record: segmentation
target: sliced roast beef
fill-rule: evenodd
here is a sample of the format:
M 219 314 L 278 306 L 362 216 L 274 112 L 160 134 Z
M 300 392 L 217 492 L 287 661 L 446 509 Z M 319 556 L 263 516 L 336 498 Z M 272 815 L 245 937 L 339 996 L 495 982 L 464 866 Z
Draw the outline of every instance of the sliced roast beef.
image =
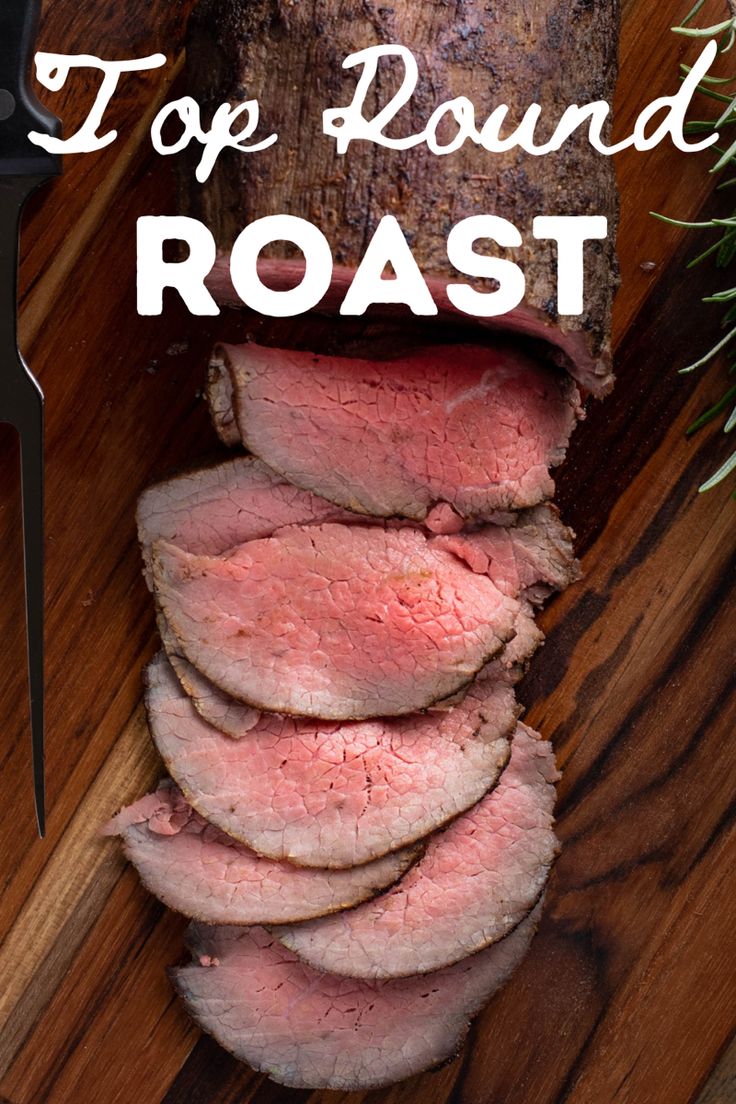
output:
M 494 785 L 509 756 L 509 738 L 518 714 L 511 680 L 497 666 L 475 684 L 463 702 L 451 710 L 394 719 L 345 723 L 322 722 L 263 713 L 257 725 L 237 743 L 204 721 L 180 687 L 164 657 L 159 655 L 148 667 L 146 701 L 151 735 L 166 765 L 190 802 L 210 821 L 263 856 L 309 866 L 339 868 L 362 864 L 419 839 L 472 806 Z
M 553 590 L 562 590 L 579 577 L 579 566 L 574 556 L 572 531 L 562 523 L 555 507 L 547 504 L 520 513 L 510 525 L 485 525 L 472 531 L 436 536 L 433 543 L 461 557 L 475 572 L 488 574 L 504 592 L 515 597 L 521 594 L 529 595 L 535 604 Z
M 548 470 L 562 461 L 579 409 L 579 396 L 573 381 L 538 364 L 517 350 L 455 346 L 423 348 L 391 361 L 359 360 L 248 345 L 220 347 L 216 355 L 223 358 L 230 372 L 236 419 L 244 445 L 291 482 L 351 510 L 372 515 L 425 519 L 435 502 L 448 503 L 463 518 L 486 518 L 501 509 L 532 507 L 552 495 L 555 487 Z
M 426 976 L 389 981 L 360 981 L 314 971 L 261 927 L 246 929 L 193 925 L 188 935 L 193 962 L 171 972 L 171 978 L 190 1015 L 227 1050 L 280 1083 L 294 1088 L 364 1090 L 385 1086 L 440 1064 L 458 1052 L 472 1018 L 505 982 L 522 960 L 537 927 L 539 907 L 501 942 L 446 969 Z
M 183 691 L 188 695 L 194 708 L 203 719 L 233 739 L 239 739 L 253 728 L 261 716 L 260 711 L 238 701 L 222 691 L 206 678 L 182 655 L 178 643 L 163 614 L 159 611 L 156 622 L 167 657 Z
M 268 536 L 283 526 L 344 518 L 346 513 L 327 501 L 293 486 L 253 457 L 239 457 L 227 462 L 181 474 L 147 488 L 139 498 L 137 513 L 138 532 L 145 563 L 149 563 L 151 546 L 157 539 L 164 539 L 192 553 L 218 554 L 246 541 Z
M 162 536 L 187 552 L 221 553 L 244 541 L 268 535 L 278 528 L 301 522 L 319 522 L 336 515 L 359 524 L 362 519 L 306 492 L 294 488 L 256 459 L 244 457 L 182 475 L 149 488 L 141 497 L 138 511 L 139 531 L 147 566 L 152 542 Z M 555 509 L 547 504 L 499 520 L 494 524 L 437 538 L 437 544 L 463 559 L 474 571 L 487 574 L 507 595 L 528 594 L 537 602 L 552 588 L 560 589 L 578 575 L 573 553 L 571 531 L 563 526 Z M 159 629 L 165 649 L 180 680 L 202 717 L 236 739 L 250 729 L 258 713 L 219 690 L 186 660 L 164 617 L 159 610 Z M 544 637 L 527 614 L 517 618 L 517 634 L 504 652 L 508 667 L 525 662 Z M 438 528 L 454 529 L 451 518 L 435 517 Z
M 106 834 L 122 835 L 126 855 L 138 872 L 145 887 L 169 907 L 193 918 L 216 924 L 280 923 L 324 915 L 358 904 L 398 879 L 416 857 L 417 849 L 407 849 L 363 866 L 345 870 L 308 870 L 285 863 L 264 859 L 211 824 L 194 811 L 174 784 L 165 781 L 152 793 L 122 811 L 104 828 Z
M 241 456 L 215 466 L 196 469 L 148 487 L 139 498 L 137 516 L 139 537 L 146 565 L 150 560 L 151 545 L 160 538 L 194 554 L 220 554 L 244 542 L 267 537 L 284 527 L 331 521 L 365 524 L 369 519 L 296 487 L 254 457 Z M 474 570 L 490 574 L 494 565 L 508 576 L 506 587 L 517 592 L 542 581 L 559 590 L 574 578 L 573 532 L 561 523 L 557 510 L 550 504 L 515 513 L 496 513 L 491 524 L 462 531 L 463 522 L 446 503 L 433 510 L 426 528 L 444 538 L 439 543 L 464 559 Z
M 149 568 L 151 545 L 161 538 L 190 553 L 218 555 L 247 541 L 268 537 L 284 527 L 332 521 L 366 524 L 366 517 L 337 507 L 325 499 L 295 487 L 254 457 L 239 457 L 224 463 L 188 472 L 149 487 L 139 498 L 137 515 L 139 535 L 145 562 Z M 475 572 L 489 574 L 499 587 L 514 596 L 539 584 L 560 590 L 578 576 L 572 542 L 575 534 L 562 523 L 554 506 L 548 504 L 511 514 L 496 513 L 493 523 L 461 531 L 462 522 L 446 503 L 432 512 L 427 528 L 437 536 L 437 543 L 464 560 Z
M 217 687 L 191 664 L 181 653 L 181 649 L 164 616 L 159 612 L 157 622 L 164 650 L 182 689 L 188 695 L 195 710 L 207 723 L 233 739 L 239 739 L 255 726 L 262 715 L 260 711 L 238 701 Z M 521 600 L 514 624 L 516 634 L 504 647 L 497 661 L 493 661 L 512 682 L 518 681 L 532 656 L 544 640 L 544 634 L 536 623 L 530 602 Z M 437 708 L 445 709 L 462 701 L 469 688 L 464 685 L 455 695 L 437 704 Z
M 204 720 L 232 739 L 238 739 L 250 731 L 258 722 L 261 716 L 260 711 L 237 701 L 216 687 L 204 677 L 183 657 L 175 657 L 172 664 L 183 691 L 190 697 L 193 707 Z
M 306 492 L 295 489 L 253 458 L 238 458 L 218 466 L 195 471 L 152 487 L 141 496 L 138 514 L 145 561 L 150 559 L 150 544 L 162 535 L 188 552 L 221 553 L 242 542 L 270 534 L 273 530 L 301 521 L 318 522 L 336 514 L 360 524 L 360 518 Z M 573 555 L 571 531 L 562 524 L 554 507 L 546 504 L 511 516 L 505 525 L 499 523 L 436 538 L 437 545 L 459 557 L 476 572 L 487 574 L 501 590 L 513 597 L 522 593 L 539 602 L 552 588 L 560 589 L 577 576 L 577 565 Z M 159 628 L 164 646 L 179 678 L 202 717 L 236 739 L 248 730 L 257 718 L 257 712 L 227 696 L 187 661 L 165 619 L 159 610 Z M 542 639 L 542 633 L 524 613 L 517 620 L 517 635 L 504 652 L 508 667 L 525 662 Z
M 520 608 L 515 623 L 516 633 L 510 642 L 506 644 L 498 660 L 500 666 L 508 672 L 515 681 L 519 681 L 527 669 L 530 660 L 539 647 L 544 643 L 544 634 L 535 619 L 533 608 L 527 600 L 523 599 L 519 603 Z
M 488 577 L 475 574 L 453 555 L 433 545 L 417 530 L 329 524 L 286 529 L 271 538 L 245 543 L 222 557 L 195 556 L 161 540 L 152 549 L 155 596 L 185 657 L 213 683 L 237 699 L 267 711 L 335 719 L 401 715 L 424 709 L 466 685 L 514 634 L 518 602 L 504 595 Z
M 495 790 L 443 831 L 432 837 L 422 858 L 391 890 L 343 915 L 278 930 L 279 938 L 311 965 L 320 970 L 362 978 L 398 977 L 433 971 L 453 963 L 504 937 L 532 908 L 543 891 L 557 847 L 553 829 L 554 783 L 558 778 L 551 746 L 525 725 L 519 724 L 513 739 L 511 759 Z
M 164 617 L 159 615 L 158 620 L 159 632 L 168 658 L 180 684 L 196 711 L 207 723 L 233 739 L 239 739 L 254 727 L 262 715 L 260 711 L 238 701 L 217 687 L 181 655 L 178 643 L 170 630 Z M 536 622 L 532 608 L 528 601 L 522 600 L 515 621 L 515 634 L 502 650 L 497 661 L 493 661 L 513 683 L 518 681 L 524 673 L 532 656 L 544 641 L 544 635 Z M 464 685 L 455 695 L 438 703 L 432 708 L 443 709 L 462 702 L 469 687 Z

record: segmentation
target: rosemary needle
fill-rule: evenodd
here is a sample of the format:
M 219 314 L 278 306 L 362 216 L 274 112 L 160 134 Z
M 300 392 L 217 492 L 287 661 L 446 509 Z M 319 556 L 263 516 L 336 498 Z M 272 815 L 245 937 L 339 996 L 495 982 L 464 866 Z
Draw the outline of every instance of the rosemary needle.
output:
M 686 432 L 688 436 L 691 435 L 708 423 L 726 408 L 732 399 L 736 399 L 736 384 L 725 393 L 725 395 L 706 411 L 689 426 Z M 736 412 L 732 412 L 731 418 L 733 418 Z
M 730 267 L 736 257 L 736 211 L 730 218 L 696 222 L 675 219 L 651 212 L 657 218 L 669 224 L 690 229 L 710 229 L 721 232 L 715 242 L 691 261 L 687 268 L 693 267 L 714 256 L 716 267 L 723 270 Z M 719 117 L 712 120 L 692 121 L 686 125 L 689 133 L 715 132 L 736 124 L 736 96 L 723 94 L 715 88 L 736 81 L 736 74 L 731 77 L 705 77 L 698 87 L 700 93 L 717 103 L 726 105 Z M 680 26 L 671 28 L 674 33 L 692 38 L 711 38 L 720 36 L 719 53 L 727 53 L 736 41 L 736 0 L 728 0 L 730 18 L 713 26 L 702 28 L 692 26 L 692 21 L 703 8 L 705 0 L 698 0 Z M 703 302 L 730 305 L 722 322 L 728 332 L 707 352 L 692 364 L 679 370 L 681 374 L 689 374 L 704 366 L 736 342 L 736 286 L 715 292 L 704 298 Z M 726 410 L 736 398 L 736 384 L 728 388 L 720 399 L 694 421 L 686 431 L 689 436 L 696 432 Z M 736 451 L 734 451 L 715 473 L 699 487 L 700 494 L 712 490 L 736 470 Z M 736 141 L 724 149 L 717 149 L 718 160 L 709 172 L 716 173 L 736 166 Z M 724 432 L 728 434 L 736 427 L 736 402 L 724 424 Z M 722 189 L 736 184 L 735 176 L 718 185 Z M 690 66 L 680 65 L 681 71 L 686 74 L 690 71 Z M 736 369 L 732 362 L 729 375 Z

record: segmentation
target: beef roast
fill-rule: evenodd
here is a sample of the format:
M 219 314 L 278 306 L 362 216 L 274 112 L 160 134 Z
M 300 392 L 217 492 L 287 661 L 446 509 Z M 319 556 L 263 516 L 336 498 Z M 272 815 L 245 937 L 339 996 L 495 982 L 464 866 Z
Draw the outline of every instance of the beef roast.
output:
M 254 727 L 261 715 L 260 711 L 238 701 L 217 687 L 182 656 L 181 650 L 163 615 L 158 615 L 158 626 L 164 648 L 179 682 L 197 712 L 209 724 L 234 739 L 239 739 Z M 514 622 L 515 636 L 504 646 L 497 663 L 513 681 L 518 681 L 526 669 L 528 662 L 544 640 L 544 634 L 537 624 L 530 603 L 523 599 Z M 463 686 L 457 694 L 438 703 L 437 708 L 445 708 L 462 700 L 469 687 Z
M 148 667 L 146 702 L 152 738 L 170 772 L 190 801 L 207 819 L 263 855 L 309 866 L 341 868 L 363 863 L 415 841 L 472 806 L 495 783 L 509 756 L 509 738 L 518 713 L 511 681 L 499 668 L 489 669 L 460 704 L 450 710 L 395 719 L 342 723 L 313 721 L 262 713 L 259 723 L 236 744 L 199 717 L 161 655 Z
M 308 1089 L 365 1090 L 385 1086 L 440 1064 L 458 1052 L 472 1017 L 506 981 L 522 959 L 537 928 L 540 906 L 502 941 L 472 957 L 431 975 L 390 981 L 362 981 L 316 972 L 293 954 L 262 927 L 247 928 L 191 926 L 188 938 L 193 962 L 170 972 L 173 983 L 191 1016 L 228 1051 L 283 1085 Z
M 280 923 L 324 915 L 358 904 L 398 879 L 416 857 L 417 849 L 407 849 L 363 866 L 345 870 L 308 870 L 285 863 L 264 859 L 211 824 L 194 811 L 174 784 L 164 781 L 157 790 L 120 812 L 103 831 L 122 836 L 125 854 L 136 869 L 147 889 L 167 906 L 187 916 L 213 924 Z
M 340 508 L 318 496 L 295 487 L 253 457 L 239 457 L 224 463 L 188 472 L 149 487 L 139 498 L 137 515 L 139 535 L 147 572 L 150 576 L 150 553 L 153 543 L 161 538 L 190 553 L 221 554 L 247 541 L 263 538 L 289 526 L 335 521 L 364 525 L 371 519 Z M 428 520 L 430 533 L 437 537 L 437 545 L 462 558 L 475 572 L 488 574 L 499 587 L 514 597 L 535 587 L 535 599 L 552 589 L 562 589 L 579 576 L 574 556 L 572 531 L 561 522 L 557 509 L 549 503 L 515 513 L 497 513 L 493 523 L 458 530 L 458 517 L 449 509 L 436 508 Z M 375 523 L 399 527 L 410 522 L 379 522 Z
M 342 59 L 376 43 L 402 43 L 417 59 L 418 79 L 411 101 L 385 130 L 396 137 L 421 131 L 440 104 L 465 96 L 475 108 L 478 129 L 501 104 L 508 105 L 507 133 L 518 124 L 531 104 L 540 104 L 542 118 L 534 138 L 544 142 L 568 105 L 613 100 L 617 68 L 619 4 L 608 0 L 535 0 L 535 4 L 464 4 L 456 11 L 443 0 L 404 0 L 351 7 L 320 2 L 285 5 L 279 0 L 201 0 L 191 22 L 187 47 L 188 93 L 211 110 L 223 102 L 241 103 L 244 88 L 257 91 L 261 109 L 259 133 L 280 139 L 254 156 L 221 155 L 204 185 L 195 180 L 193 168 L 199 149 L 182 161 L 182 193 L 188 212 L 211 228 L 222 258 L 208 283 L 219 301 L 232 301 L 226 258 L 239 231 L 259 218 L 286 212 L 316 224 L 329 239 L 335 262 L 332 288 L 319 309 L 337 312 L 350 280 L 380 219 L 389 212 L 399 220 L 443 318 L 448 318 L 447 282 L 459 280 L 447 252 L 448 229 L 463 219 L 487 211 L 510 220 L 523 233 L 520 247 L 500 252 L 518 262 L 525 274 L 526 300 L 520 308 L 476 326 L 536 336 L 590 390 L 599 395 L 610 388 L 611 305 L 617 282 L 615 243 L 617 208 L 614 158 L 601 156 L 590 143 L 586 125 L 574 132 L 559 150 L 534 157 L 513 146 L 494 154 L 467 139 L 440 160 L 423 142 L 403 151 L 381 148 L 371 141 L 352 141 L 347 153 L 317 125 L 303 130 L 316 105 L 338 108 L 351 104 L 362 67 L 340 72 Z M 580 316 L 559 316 L 557 308 L 558 251 L 555 242 L 535 240 L 530 230 L 534 215 L 607 215 L 609 235 L 586 246 L 585 310 Z M 295 286 L 303 274 L 304 262 L 290 242 L 277 242 L 262 263 L 262 277 L 269 287 Z M 385 58 L 366 92 L 364 116 L 373 120 L 398 90 L 405 72 L 402 60 Z M 458 128 L 449 125 L 438 141 L 453 142 Z M 462 275 L 459 279 L 487 291 L 487 282 Z M 410 322 L 407 309 L 398 309 L 400 326 Z M 478 242 L 478 252 L 497 252 L 496 246 Z M 333 329 L 343 329 L 351 321 L 342 317 Z M 433 320 L 421 319 L 425 334 Z
M 417 530 L 327 524 L 286 529 L 273 537 L 246 543 L 222 557 L 195 556 L 161 540 L 152 548 L 155 596 L 185 657 L 213 683 L 237 699 L 267 711 L 335 719 L 401 715 L 426 708 L 467 684 L 513 635 L 518 602 L 504 595 L 488 577 L 474 574 L 453 555 L 433 545 Z
M 353 511 L 378 516 L 401 516 L 423 521 L 436 502 L 447 502 L 463 518 L 485 518 L 499 510 L 531 507 L 552 495 L 555 487 L 548 470 L 562 461 L 579 406 L 577 389 L 567 377 L 553 372 L 516 350 L 455 346 L 418 349 L 392 361 L 348 359 L 246 344 L 218 349 L 230 372 L 237 422 L 244 445 L 291 482 Z
M 531 910 L 543 891 L 557 847 L 553 829 L 554 783 L 558 778 L 551 746 L 525 725 L 519 724 L 513 739 L 511 759 L 495 790 L 430 840 L 422 859 L 390 890 L 344 915 L 277 930 L 279 938 L 311 965 L 320 970 L 362 978 L 398 977 L 433 971 L 453 963 L 504 937 Z

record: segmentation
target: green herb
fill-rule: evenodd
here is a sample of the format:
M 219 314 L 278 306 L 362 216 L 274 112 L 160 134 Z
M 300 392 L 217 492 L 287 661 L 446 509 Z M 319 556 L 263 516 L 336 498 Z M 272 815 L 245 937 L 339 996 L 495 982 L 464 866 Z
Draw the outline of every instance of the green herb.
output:
M 718 269 L 731 269 L 736 258 L 736 211 L 731 217 L 703 222 L 687 222 L 666 217 L 652 212 L 655 217 L 674 225 L 695 229 L 712 229 L 720 233 L 715 242 L 689 263 L 689 269 L 713 257 Z M 716 118 L 689 122 L 685 129 L 690 133 L 723 132 L 725 127 L 736 125 L 736 92 L 728 95 L 728 86 L 736 83 L 735 75 L 731 77 L 705 77 L 699 87 L 701 93 L 719 105 L 725 105 Z M 722 323 L 725 334 L 711 349 L 693 363 L 679 370 L 681 374 L 690 374 L 708 363 L 725 350 L 731 362 L 728 371 L 731 376 L 736 372 L 736 285 L 705 297 L 704 302 L 729 304 Z M 719 53 L 728 53 L 736 42 L 736 0 L 727 0 L 730 18 L 713 26 L 702 28 L 692 26 L 692 22 L 704 6 L 706 0 L 698 0 L 681 25 L 672 29 L 674 33 L 693 38 L 719 38 Z M 721 399 L 699 417 L 687 430 L 688 435 L 694 433 L 729 408 L 736 397 L 736 386 L 730 386 Z M 702 494 L 719 484 L 736 469 L 736 450 L 726 461 L 699 489 Z M 736 169 L 736 141 L 722 149 L 714 148 L 720 157 L 710 172 L 719 174 L 727 168 Z M 724 424 L 724 432 L 728 434 L 736 427 L 736 405 L 734 405 Z M 736 176 L 719 183 L 718 190 L 736 186 Z M 682 65 L 683 78 L 690 70 L 689 66 Z

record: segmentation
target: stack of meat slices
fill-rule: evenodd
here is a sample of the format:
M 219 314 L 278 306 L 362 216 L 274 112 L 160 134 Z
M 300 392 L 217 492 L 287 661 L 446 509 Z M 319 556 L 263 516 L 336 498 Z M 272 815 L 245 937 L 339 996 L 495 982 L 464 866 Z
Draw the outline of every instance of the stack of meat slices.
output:
M 541 639 L 533 608 L 577 576 L 571 536 L 550 504 L 553 467 L 561 461 L 581 406 L 573 381 L 515 350 L 437 346 L 391 361 L 364 361 L 250 346 L 217 348 L 210 368 L 209 397 L 216 429 L 227 444 L 243 443 L 249 454 L 154 485 L 140 499 L 138 521 L 147 581 L 154 595 L 163 649 L 146 671 L 146 703 L 151 734 L 170 775 L 155 791 L 119 813 L 109 826 L 151 892 L 195 921 L 190 932 L 191 963 L 171 972 L 174 983 L 195 1020 L 232 1053 L 286 1085 L 347 1090 L 385 1085 L 437 1064 L 455 1052 L 471 1018 L 517 966 L 532 939 L 557 846 L 552 825 L 557 773 L 550 745 L 520 721 L 514 685 Z

